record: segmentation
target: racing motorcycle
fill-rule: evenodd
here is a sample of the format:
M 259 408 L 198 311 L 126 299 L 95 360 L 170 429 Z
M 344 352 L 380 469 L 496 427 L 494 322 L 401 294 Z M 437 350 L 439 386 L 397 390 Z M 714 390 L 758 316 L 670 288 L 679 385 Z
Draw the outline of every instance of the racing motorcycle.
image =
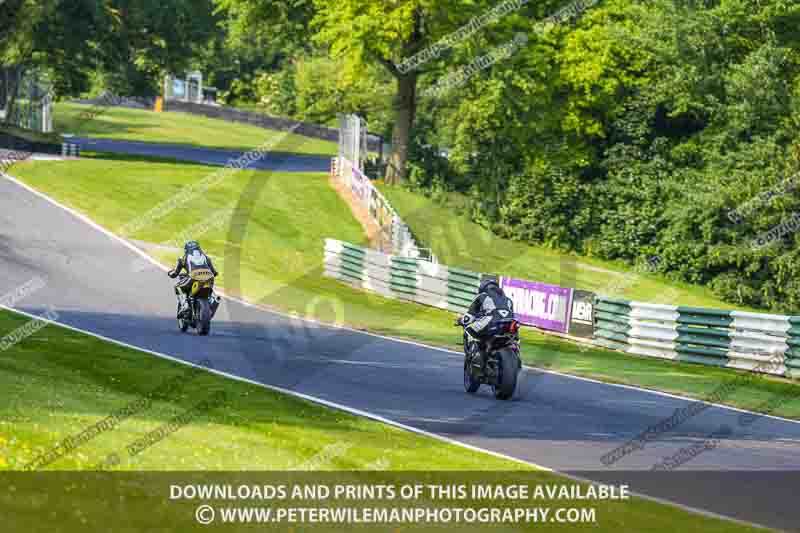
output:
M 464 334 L 464 388 L 469 394 L 474 394 L 482 384 L 489 385 L 497 399 L 508 400 L 512 398 L 516 388 L 518 375 L 522 367 L 519 346 L 519 323 L 513 318 L 495 320 L 489 325 L 483 342 L 486 355 L 486 366 L 482 368 L 479 344 L 479 340 L 472 338 L 465 329 Z M 455 325 L 465 328 L 469 323 L 464 323 L 464 316 L 456 321 Z
M 191 289 L 187 301 L 188 305 L 186 310 L 177 318 L 180 331 L 185 333 L 190 327 L 196 330 L 198 334 L 204 336 L 209 334 L 211 320 L 217 311 L 220 301 L 213 290 L 214 284 L 214 275 L 210 269 L 202 268 L 195 268 L 188 274 L 192 281 Z

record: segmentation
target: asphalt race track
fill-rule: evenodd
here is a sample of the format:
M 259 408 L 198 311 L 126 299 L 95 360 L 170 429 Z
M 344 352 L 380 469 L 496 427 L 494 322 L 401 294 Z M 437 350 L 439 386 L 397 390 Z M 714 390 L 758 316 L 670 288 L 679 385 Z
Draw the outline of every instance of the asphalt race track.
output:
M 461 358 L 457 354 L 298 321 L 228 300 L 223 303 L 207 338 L 178 332 L 174 318 L 175 303 L 171 280 L 155 265 L 141 270 L 141 259 L 135 252 L 66 211 L 9 180 L 0 178 L 0 296 L 40 275 L 47 285 L 18 303 L 19 310 L 40 314 L 50 305 L 57 312 L 59 322 L 196 363 L 208 358 L 216 369 L 373 413 L 391 420 L 551 468 L 599 480 L 630 481 L 631 490 L 732 517 L 791 531 L 800 531 L 800 510 L 795 500 L 800 486 L 800 424 L 762 416 L 742 424 L 741 412 L 712 406 L 607 467 L 599 458 L 689 404 L 689 400 L 526 369 L 522 398 L 509 402 L 496 401 L 484 387 L 476 396 L 468 396 L 462 389 Z M 652 465 L 692 444 L 700 443 L 726 425 L 731 435 L 675 472 L 647 472 Z
M 235 150 L 216 149 L 187 145 L 96 139 L 75 137 L 68 140 L 80 146 L 82 151 L 113 152 L 134 155 L 169 158 L 206 164 L 223 166 L 241 156 L 243 152 Z M 247 167 L 253 169 L 289 172 L 329 172 L 331 163 L 331 157 L 277 152 L 272 152 L 252 162 Z M 292 149 L 286 141 L 282 141 L 275 147 L 278 151 L 282 148 Z

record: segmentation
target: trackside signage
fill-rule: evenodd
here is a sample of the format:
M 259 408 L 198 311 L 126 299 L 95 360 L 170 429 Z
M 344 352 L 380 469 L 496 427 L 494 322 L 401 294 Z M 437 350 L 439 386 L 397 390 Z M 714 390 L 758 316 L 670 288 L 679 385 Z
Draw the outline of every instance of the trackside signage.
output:
M 573 292 L 571 317 L 569 331 L 570 335 L 587 338 L 592 338 L 594 334 L 594 302 L 595 294 L 592 292 L 575 289 Z
M 534 326 L 543 329 L 567 333 L 569 326 L 570 320 L 573 289 L 519 279 L 504 277 L 500 277 L 500 285 L 505 293 L 514 303 L 514 309 L 516 317 L 521 323 Z

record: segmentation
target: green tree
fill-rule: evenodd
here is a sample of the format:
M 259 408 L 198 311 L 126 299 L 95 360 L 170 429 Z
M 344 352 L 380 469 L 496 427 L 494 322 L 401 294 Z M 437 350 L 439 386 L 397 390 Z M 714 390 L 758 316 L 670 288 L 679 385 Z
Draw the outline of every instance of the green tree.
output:
M 414 185 L 435 189 L 445 185 L 468 194 L 473 218 L 501 235 L 637 264 L 646 256 L 660 255 L 659 270 L 678 279 L 705 284 L 728 301 L 797 314 L 800 303 L 800 233 L 785 226 L 800 209 L 800 186 L 786 180 L 800 178 L 800 4 L 783 0 L 706 2 L 678 0 L 607 0 L 591 8 L 575 22 L 559 24 L 511 57 L 485 70 L 443 103 L 422 103 L 421 110 L 437 130 L 423 133 L 451 148 L 446 171 L 429 150 L 413 160 Z M 756 246 L 757 238 L 783 225 L 783 235 L 770 246 Z M 730 212 L 750 204 L 739 222 L 731 221 Z
M 21 0 L 8 0 L 0 8 L 15 23 L 10 31 L 0 29 L 0 58 L 5 65 L 35 66 L 49 70 L 61 94 L 74 94 L 84 89 L 90 76 L 103 80 L 104 88 L 121 94 L 138 95 L 155 94 L 159 88 L 159 80 L 165 72 L 187 68 L 196 50 L 203 47 L 216 30 L 217 19 L 213 13 L 211 0 L 174 0 L 167 2 L 156 0 Z
M 345 58 L 351 70 L 360 71 L 368 63 L 378 63 L 395 79 L 396 91 L 394 106 L 395 117 L 392 138 L 392 152 L 386 176 L 387 183 L 398 183 L 406 180 L 410 139 L 418 104 L 418 82 L 422 76 L 443 72 L 445 66 L 443 60 L 454 55 L 454 50 L 445 51 L 443 55 L 417 68 L 397 68 L 405 60 L 424 50 L 465 25 L 473 18 L 486 13 L 496 3 L 480 0 L 467 2 L 456 0 L 400 0 L 393 2 L 378 0 L 314 0 L 317 11 L 313 23 L 318 30 L 317 41 L 330 46 L 332 55 Z M 493 29 L 508 26 L 514 19 L 514 15 L 507 15 L 502 22 L 497 22 Z M 488 40 L 501 37 L 502 31 L 495 35 L 489 34 Z M 516 16 L 530 9 L 527 5 Z
M 339 113 L 355 113 L 365 117 L 371 131 L 383 134 L 391 125 L 393 118 L 391 112 L 391 79 L 381 67 L 373 65 L 365 65 L 366 71 L 354 76 L 350 75 L 343 60 L 321 55 L 300 57 L 292 62 L 296 100 L 297 115 L 299 119 L 321 123 L 333 123 Z
M 11 116 L 19 88 L 16 82 L 21 78 L 32 59 L 36 50 L 35 41 L 37 26 L 52 7 L 52 2 L 40 2 L 33 0 L 8 0 L 0 5 L 0 20 L 4 20 L 4 25 L 0 29 L 0 69 L 10 84 L 6 87 L 5 116 Z

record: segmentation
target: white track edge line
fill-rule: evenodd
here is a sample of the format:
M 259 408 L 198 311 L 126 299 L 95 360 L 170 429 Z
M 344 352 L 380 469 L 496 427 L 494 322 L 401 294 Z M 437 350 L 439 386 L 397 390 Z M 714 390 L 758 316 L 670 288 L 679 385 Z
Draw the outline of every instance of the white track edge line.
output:
M 478 447 L 452 439 L 392 420 L 379 415 L 296 391 L 277 386 L 264 383 L 216 369 L 207 367 L 173 356 L 131 344 L 41 316 L 4 305 L 0 305 L 0 309 L 4 309 L 45 323 L 54 325 L 129 349 L 149 354 L 179 364 L 183 364 L 234 380 L 265 388 L 302 399 L 390 425 L 478 452 L 485 453 L 499 458 L 534 467 L 540 470 L 553 473 L 554 470 L 529 461 Z

